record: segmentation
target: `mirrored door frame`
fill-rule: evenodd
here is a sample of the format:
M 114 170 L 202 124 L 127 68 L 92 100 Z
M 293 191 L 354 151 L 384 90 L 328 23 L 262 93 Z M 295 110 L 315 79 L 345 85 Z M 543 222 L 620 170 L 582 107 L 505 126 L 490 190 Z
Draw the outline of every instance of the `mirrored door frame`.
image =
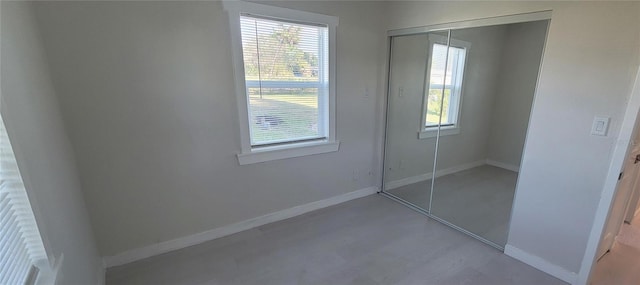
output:
M 389 80 L 391 74 L 393 39 L 394 37 L 411 35 L 424 34 L 431 32 L 444 31 L 448 32 L 450 38 L 450 31 L 468 28 L 474 28 L 488 26 L 512 24 L 546 20 L 551 21 L 552 11 L 550 10 L 536 12 L 508 15 L 454 22 L 424 26 L 408 28 L 389 30 L 387 33 L 388 53 L 386 81 L 387 93 L 385 97 L 385 124 L 383 142 L 383 154 L 381 188 L 380 194 L 388 198 L 398 202 L 439 222 L 453 228 L 501 251 L 504 251 L 504 247 L 483 237 L 469 231 L 434 215 L 429 211 L 422 208 L 385 190 L 385 181 L 387 170 L 385 164 L 387 160 L 387 152 L 386 148 L 388 141 L 387 134 L 389 107 L 389 97 L 391 93 Z M 537 93 L 540 71 L 537 75 L 535 93 Z M 433 192 L 433 183 L 434 179 L 432 178 L 432 186 L 429 192 Z M 437 155 L 437 139 L 436 141 L 436 157 Z M 515 195 L 517 195 L 517 183 L 516 185 Z M 440 131 L 440 126 L 438 126 L 438 135 Z M 513 215 L 513 207 L 510 214 Z M 544 58 L 544 47 L 542 56 Z M 526 150 L 526 141 L 524 147 Z M 540 64 L 542 66 L 542 59 Z

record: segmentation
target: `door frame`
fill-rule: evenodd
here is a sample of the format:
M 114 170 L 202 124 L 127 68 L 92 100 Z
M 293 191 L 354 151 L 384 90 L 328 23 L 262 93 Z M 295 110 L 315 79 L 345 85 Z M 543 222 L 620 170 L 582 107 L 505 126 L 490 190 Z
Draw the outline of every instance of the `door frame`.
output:
M 629 204 L 637 184 L 639 175 L 637 161 L 635 158 L 638 154 L 640 149 L 636 142 L 640 137 L 640 121 L 637 116 L 635 125 L 627 151 L 617 183 L 615 192 L 605 225 L 600 239 L 596 253 L 596 260 L 601 259 L 612 247 L 615 242 L 615 238 L 619 233 L 623 224 L 626 219 Z M 619 208 L 624 206 L 624 210 Z
M 638 179 L 637 179 L 628 202 L 627 207 L 625 211 L 625 217 L 624 222 L 627 222 L 632 223 L 636 213 L 638 212 L 638 202 L 640 198 L 640 193 L 639 189 L 640 183 L 638 183 Z
M 594 219 L 593 225 L 590 233 L 585 252 L 575 284 L 588 284 L 592 270 L 595 266 L 598 247 L 600 243 L 602 235 L 609 217 L 610 210 L 614 200 L 617 188 L 619 174 L 622 170 L 627 153 L 632 140 L 633 133 L 640 108 L 640 68 L 638 68 L 632 91 L 627 105 L 619 134 L 616 140 L 604 186 Z

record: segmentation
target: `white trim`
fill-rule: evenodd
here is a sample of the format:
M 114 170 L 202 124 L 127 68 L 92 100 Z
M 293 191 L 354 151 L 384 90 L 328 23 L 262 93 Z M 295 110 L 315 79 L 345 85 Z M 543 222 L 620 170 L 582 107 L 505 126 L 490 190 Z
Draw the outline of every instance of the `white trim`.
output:
M 435 84 L 440 89 L 451 86 L 450 100 L 447 121 L 453 126 L 445 126 L 440 128 L 440 136 L 460 134 L 460 126 L 461 110 L 463 98 L 463 84 L 466 67 L 467 58 L 471 47 L 471 43 L 435 34 L 429 34 L 429 47 L 427 67 L 425 73 L 425 77 L 421 119 L 420 125 L 422 129 L 418 134 L 418 139 L 424 139 L 438 136 L 438 131 L 437 126 L 425 127 L 428 110 L 428 102 L 429 92 L 431 85 L 431 69 L 433 58 L 434 46 L 437 44 L 464 50 L 462 56 L 462 60 L 458 58 L 454 60 L 454 67 L 452 67 L 454 78 L 451 79 L 451 85 L 447 85 L 445 81 L 440 84 Z M 446 81 L 446 73 L 442 79 Z M 442 100 L 444 100 L 444 94 L 442 94 Z M 444 65 L 448 67 L 448 62 Z
M 389 101 L 389 97 L 391 93 L 391 86 L 390 81 L 391 71 L 391 67 L 393 60 L 392 56 L 393 48 L 393 38 L 388 36 L 385 40 L 385 56 L 387 57 L 384 63 L 383 68 L 384 72 L 382 73 L 378 84 L 382 84 L 381 90 L 384 90 L 377 111 L 377 115 L 380 115 L 380 119 L 377 123 L 376 133 L 376 137 L 380 137 L 382 138 L 377 144 L 377 153 L 381 154 L 375 156 L 377 169 L 376 174 L 381 174 L 377 179 L 377 184 L 383 190 L 386 179 L 386 175 L 388 172 L 386 168 L 386 162 L 388 157 L 388 153 L 386 147 L 389 139 L 387 130 L 388 124 L 388 115 L 390 107 Z
M 564 281 L 571 284 L 575 284 L 577 278 L 577 274 L 554 264 L 544 259 L 524 251 L 514 246 L 507 244 L 504 251 L 505 254 L 520 261 L 546 273 Z
M 340 23 L 338 17 L 303 11 L 261 4 L 241 1 L 222 1 L 223 9 L 231 13 L 248 13 L 253 15 L 286 20 L 295 20 L 303 23 L 326 24 L 330 26 L 336 26 Z
M 435 31 L 439 31 L 451 29 L 458 29 L 476 27 L 510 24 L 535 21 L 544 20 L 551 20 L 552 11 L 548 10 L 547 11 L 543 11 L 510 15 L 491 17 L 472 20 L 463 21 L 425 26 L 390 30 L 386 33 L 390 36 L 408 35 L 425 33 Z
M 487 165 L 489 165 L 501 168 L 515 172 L 519 172 L 520 168 L 519 166 L 503 162 L 487 159 L 486 162 Z
M 228 8 L 231 46 L 233 54 L 232 59 L 233 65 L 235 89 L 239 121 L 240 132 L 241 150 L 246 151 L 251 149 L 248 113 L 248 101 L 245 93 L 244 64 L 242 53 L 241 26 L 239 21 L 240 13 L 237 3 L 231 2 L 223 2 L 223 7 Z
M 64 261 L 64 255 L 62 252 L 57 259 L 56 257 L 52 265 L 48 264 L 39 265 L 38 267 L 39 271 L 34 283 L 36 285 L 47 285 L 56 284 L 58 281 L 59 273 L 63 265 Z M 104 270 L 103 268 L 100 268 L 100 272 Z M 104 277 L 104 274 L 101 275 Z
M 303 23 L 327 25 L 328 30 L 329 76 L 328 97 L 326 101 L 328 108 L 323 122 L 326 129 L 322 136 L 327 136 L 325 149 L 333 147 L 337 151 L 336 128 L 336 31 L 339 22 L 338 17 L 302 11 L 241 1 L 223 1 L 222 5 L 228 14 L 231 38 L 232 57 L 234 69 L 235 89 L 239 120 L 241 152 L 238 156 L 241 166 L 243 163 L 241 157 L 250 157 L 255 153 L 260 153 L 255 156 L 260 158 L 258 162 L 276 159 L 328 152 L 333 150 L 305 153 L 295 149 L 299 147 L 298 143 L 284 144 L 278 148 L 260 148 L 252 147 L 251 142 L 249 112 L 249 102 L 246 92 L 246 87 L 242 46 L 240 19 L 241 13 L 246 13 L 251 15 L 298 22 Z M 285 156 L 282 148 L 293 148 L 291 154 Z M 264 155 L 264 152 L 273 150 L 279 153 L 272 155 Z
M 380 190 L 376 187 L 369 187 L 321 200 L 279 211 L 218 228 L 195 234 L 127 251 L 111 256 L 103 257 L 104 263 L 107 268 L 122 265 L 157 255 L 195 245 L 250 229 L 297 216 L 313 211 L 328 207 L 359 198 L 374 194 Z
M 576 284 L 587 284 L 597 258 L 596 254 L 608 219 L 608 214 L 614 200 L 618 182 L 618 176 L 622 169 L 629 146 L 632 141 L 632 136 L 639 110 L 640 110 L 640 69 L 638 69 L 636 76 L 634 85 L 626 109 L 618 137 L 615 144 L 608 172 L 598 205 L 580 269 Z
M 339 141 L 333 142 L 326 142 L 312 142 L 293 144 L 281 145 L 283 146 L 265 147 L 260 149 L 256 149 L 249 153 L 243 153 L 237 154 L 238 161 L 240 165 L 244 165 L 269 161 L 318 154 L 338 151 L 340 142 Z
M 456 135 L 460 133 L 460 128 L 458 124 L 457 124 L 453 127 L 441 127 L 440 131 L 439 133 L 441 137 L 443 136 Z M 431 130 L 425 130 L 418 132 L 418 139 L 422 139 L 435 138 L 438 134 L 437 126 L 435 129 Z
M 386 191 L 400 187 L 423 181 L 430 180 L 433 176 L 433 171 L 428 173 L 422 174 L 392 181 L 385 183 L 385 189 Z M 436 171 L 436 178 L 477 167 L 485 165 L 485 160 L 480 160 L 473 162 L 467 163 Z
M 385 191 L 391 190 L 397 188 L 408 185 L 431 179 L 432 175 L 432 171 L 431 173 L 422 174 L 396 180 L 385 183 L 385 188 L 384 186 Z

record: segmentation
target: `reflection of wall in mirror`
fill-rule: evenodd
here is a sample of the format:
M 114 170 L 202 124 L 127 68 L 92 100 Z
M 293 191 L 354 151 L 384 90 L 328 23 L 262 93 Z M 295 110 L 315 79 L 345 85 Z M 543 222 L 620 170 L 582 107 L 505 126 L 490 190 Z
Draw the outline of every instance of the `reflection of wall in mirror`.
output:
M 544 44 L 547 26 L 546 20 L 537 22 L 509 25 L 505 41 L 505 45 L 501 63 L 502 67 L 499 76 L 500 80 L 496 96 L 493 114 L 491 134 L 489 140 L 488 159 L 519 168 L 531 111 Z
M 472 45 L 468 52 L 464 78 L 460 122 L 460 134 L 441 136 L 438 156 L 437 177 L 488 163 L 513 170 L 518 169 L 525 136 L 546 29 L 546 22 L 529 23 L 473 28 L 452 31 L 452 38 L 468 42 Z M 424 35 L 394 38 L 390 83 L 389 118 L 387 134 L 386 188 L 390 189 L 431 178 L 435 148 L 435 138 L 418 139 L 417 132 L 420 128 L 423 84 L 428 55 L 425 48 L 428 44 Z

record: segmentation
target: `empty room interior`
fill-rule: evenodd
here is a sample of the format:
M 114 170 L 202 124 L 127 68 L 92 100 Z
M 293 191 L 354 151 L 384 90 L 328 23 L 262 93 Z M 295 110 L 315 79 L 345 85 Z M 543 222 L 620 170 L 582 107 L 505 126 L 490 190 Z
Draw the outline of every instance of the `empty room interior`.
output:
M 455 284 L 640 284 L 640 36 L 640 2 L 628 1 L 258 1 L 1 1 L 0 15 L 0 284 Z

